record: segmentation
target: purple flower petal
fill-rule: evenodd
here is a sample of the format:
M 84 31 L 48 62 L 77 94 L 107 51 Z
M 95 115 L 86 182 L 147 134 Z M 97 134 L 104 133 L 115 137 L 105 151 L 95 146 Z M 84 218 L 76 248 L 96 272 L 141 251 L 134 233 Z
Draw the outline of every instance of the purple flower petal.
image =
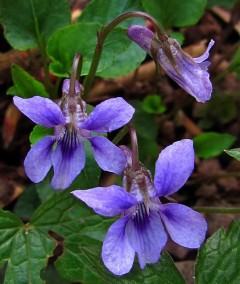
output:
M 194 166 L 194 155 L 193 144 L 192 140 L 188 139 L 184 139 L 174 143 L 163 150 L 160 154 L 156 164 L 154 183 L 157 191 L 157 196 L 167 196 L 172 194 L 180 189 L 184 185 L 186 181 L 189 177 L 193 170 Z
M 161 42 L 156 39 L 153 32 L 144 26 L 133 25 L 128 28 L 128 36 L 147 52 L 150 55 L 158 61 L 167 74 L 171 78 L 198 101 L 203 103 L 211 98 L 212 86 L 207 69 L 208 63 L 203 62 L 209 55 L 209 51 L 215 41 L 211 41 L 205 53 L 198 58 L 193 58 L 182 50 L 180 45 L 175 39 L 167 38 Z
M 96 161 L 101 168 L 106 171 L 112 172 L 117 174 L 121 174 L 126 164 L 126 157 L 123 151 L 118 147 L 114 145 L 114 144 L 104 137 L 93 137 L 88 139 L 90 141 L 93 151 L 94 156 Z
M 70 132 L 67 128 L 62 140 L 57 141 L 57 145 L 56 149 L 52 153 L 51 158 L 54 171 L 54 175 L 51 183 L 53 188 L 58 189 L 63 189 L 67 188 L 82 170 L 85 164 L 85 156 L 84 145 L 82 141 L 78 137 L 76 131 Z
M 142 269 L 145 267 L 146 263 L 155 263 L 159 260 L 161 252 L 166 243 L 167 239 L 167 235 L 165 232 L 158 212 L 149 210 L 151 214 L 147 215 L 146 211 L 136 214 L 131 220 L 130 218 L 126 228 L 126 232 L 130 243 L 134 250 L 137 252 L 140 265 Z
M 53 127 L 61 124 L 65 124 L 65 119 L 59 106 L 51 100 L 47 98 L 44 98 L 37 96 L 27 99 L 19 98 L 21 97 L 14 96 L 13 100 L 18 109 L 35 123 L 47 127 Z
M 151 53 L 150 49 L 151 47 L 152 41 L 154 38 L 154 33 L 149 29 L 140 25 L 133 25 L 129 27 L 127 33 L 128 37 L 135 42 L 148 53 L 150 54 Z
M 62 87 L 62 92 L 66 94 L 69 94 L 70 88 L 70 79 L 64 79 Z M 75 92 L 77 95 L 81 94 L 81 88 L 80 84 L 76 79 L 75 82 Z
M 111 217 L 115 216 L 119 214 L 133 206 L 137 203 L 133 196 L 127 192 L 121 187 L 114 185 L 107 187 L 98 187 L 86 190 L 76 190 L 71 193 L 84 202 L 95 211 L 95 212 L 104 216 Z
M 24 162 L 25 170 L 27 175 L 33 182 L 37 183 L 43 180 L 50 169 L 51 167 L 51 149 L 54 142 L 53 137 L 49 136 L 47 136 L 39 141 L 34 145 L 32 147 L 28 153 L 26 157 Z
M 131 269 L 134 261 L 135 253 L 129 242 L 125 232 L 126 223 L 128 222 L 128 217 L 123 217 L 117 221 L 110 227 L 106 236 L 103 243 L 102 252 L 102 258 L 105 265 L 111 272 L 117 275 L 122 275 L 128 273 Z
M 134 108 L 123 99 L 119 97 L 117 98 L 109 99 L 97 105 L 93 111 L 89 116 L 82 126 L 83 129 L 91 130 L 98 133 L 110 132 L 121 127 L 129 122 L 132 117 L 134 112 Z
M 207 228 L 207 224 L 203 217 L 197 212 L 184 205 L 170 203 L 161 206 L 160 214 L 165 226 L 173 241 L 177 243 L 182 246 L 189 248 L 199 248 L 203 241 L 204 241 Z
M 212 84 L 209 78 L 209 74 L 206 69 L 206 64 L 198 65 L 195 60 L 183 51 L 177 41 L 169 38 L 168 40 L 171 52 L 174 56 L 175 65 L 171 61 L 164 49 L 159 49 L 157 57 L 160 64 L 170 78 L 171 78 L 181 87 L 188 93 L 194 97 L 199 102 L 205 102 L 211 98 L 212 88 Z
M 193 58 L 196 63 L 201 63 L 206 60 L 209 56 L 209 52 L 213 45 L 214 45 L 215 41 L 211 39 L 211 41 L 210 41 L 206 50 L 200 57 L 194 58 Z

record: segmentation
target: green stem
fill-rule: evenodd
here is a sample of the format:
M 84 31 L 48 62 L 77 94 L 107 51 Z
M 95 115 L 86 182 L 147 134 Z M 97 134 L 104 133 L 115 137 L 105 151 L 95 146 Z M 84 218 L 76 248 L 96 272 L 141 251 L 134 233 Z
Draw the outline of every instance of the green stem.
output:
M 137 136 L 135 128 L 131 125 L 130 124 L 128 125 L 130 136 L 131 141 L 132 155 L 132 167 L 133 171 L 135 171 L 139 170 L 140 166 L 139 160 L 138 145 Z
M 98 34 L 97 39 L 98 40 L 93 57 L 93 59 L 90 68 L 89 73 L 86 77 L 83 84 L 84 88 L 84 94 L 83 99 L 86 99 L 87 96 L 91 87 L 100 59 L 103 47 L 104 41 L 111 30 L 121 22 L 129 18 L 136 17 L 140 17 L 150 21 L 152 24 L 156 32 L 159 39 L 161 40 L 165 40 L 166 36 L 163 30 L 160 26 L 156 19 L 146 13 L 138 11 L 132 11 L 121 15 L 112 21 L 111 23 L 104 27 L 102 29 Z
M 75 97 L 75 83 L 77 76 L 78 67 L 81 56 L 79 53 L 76 53 L 74 57 L 73 63 L 72 65 L 72 69 L 70 77 L 70 81 L 69 96 Z
M 117 145 L 128 132 L 128 126 L 124 126 L 118 133 L 114 138 L 112 141 L 113 144 Z
M 228 207 L 230 208 L 218 207 L 193 207 L 192 209 L 201 213 L 219 214 L 240 214 L 240 208 L 234 208 Z
M 62 78 L 58 77 L 57 78 L 53 88 L 53 92 L 52 92 L 54 95 L 54 97 L 52 98 L 57 99 L 58 95 L 57 97 L 58 93 L 59 87 L 62 80 Z
M 46 48 L 45 44 L 43 43 L 39 28 L 38 21 L 34 7 L 32 0 L 30 0 L 32 11 L 32 13 L 34 21 L 36 34 L 39 48 L 41 56 L 43 66 L 44 70 L 44 83 L 48 92 L 51 94 L 52 92 L 52 85 L 49 73 L 48 63 L 47 59 Z

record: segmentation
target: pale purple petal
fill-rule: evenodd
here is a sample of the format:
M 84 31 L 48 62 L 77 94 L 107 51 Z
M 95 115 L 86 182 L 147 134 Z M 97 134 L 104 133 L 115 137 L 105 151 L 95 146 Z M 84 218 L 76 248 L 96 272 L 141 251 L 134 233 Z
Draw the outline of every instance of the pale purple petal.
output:
M 84 202 L 95 211 L 95 212 L 104 216 L 111 217 L 115 216 L 119 214 L 133 206 L 137 203 L 133 196 L 128 193 L 121 187 L 114 185 L 107 187 L 98 187 L 86 190 L 76 190 L 71 193 Z
M 102 252 L 102 258 L 105 265 L 110 271 L 116 275 L 122 275 L 128 273 L 131 269 L 134 261 L 135 253 L 129 242 L 125 232 L 125 228 L 128 221 L 128 217 L 123 217 L 114 223 L 109 229 L 103 243 Z
M 128 36 L 147 52 L 150 55 L 157 60 L 168 76 L 174 80 L 181 87 L 198 101 L 203 103 L 211 98 L 212 86 L 207 69 L 209 62 L 205 63 L 204 60 L 208 58 L 210 49 L 214 43 L 212 39 L 204 54 L 198 58 L 193 58 L 182 50 L 178 42 L 174 39 L 165 37 L 162 42 L 156 39 L 153 32 L 152 32 L 147 28 L 142 26 L 134 25 L 128 28 Z
M 96 161 L 101 168 L 106 171 L 112 172 L 117 174 L 121 174 L 123 171 L 127 161 L 126 162 L 126 157 L 123 151 L 118 147 L 114 145 L 114 144 L 104 137 L 93 137 L 88 139 L 90 141 L 93 151 L 94 157 Z
M 172 203 L 162 205 L 160 212 L 161 217 L 167 230 L 173 241 L 182 246 L 189 248 L 199 248 L 203 241 L 204 241 L 207 228 L 207 224 L 205 220 L 202 215 L 186 206 L 178 204 Z
M 215 41 L 211 39 L 211 41 L 210 41 L 206 50 L 200 57 L 194 58 L 193 58 L 196 63 L 201 63 L 206 60 L 209 56 L 209 52 L 213 45 L 214 45 Z
M 58 189 L 63 189 L 67 188 L 80 173 L 84 167 L 85 163 L 85 154 L 84 145 L 82 141 L 78 137 L 75 131 L 70 132 L 67 128 L 65 134 L 62 140 L 58 140 L 56 148 L 52 153 L 51 157 L 52 163 L 54 170 L 54 175 L 51 183 L 53 188 Z
M 150 49 L 151 47 L 152 41 L 154 38 L 154 33 L 149 29 L 140 25 L 133 25 L 129 27 L 127 33 L 128 37 L 135 42 L 148 53 L 150 54 L 151 53 Z
M 185 183 L 191 174 L 193 170 L 194 166 L 194 155 L 193 144 L 192 140 L 188 139 L 184 139 L 174 143 L 163 150 L 160 154 L 158 159 L 156 163 L 154 182 L 158 196 L 168 196 L 179 190 Z
M 209 78 L 209 74 L 206 69 L 206 65 L 202 61 L 201 65 L 198 65 L 193 58 L 183 51 L 177 41 L 173 39 L 169 38 L 167 47 L 170 49 L 174 59 L 174 65 L 171 61 L 171 57 L 168 56 L 164 48 L 160 48 L 157 55 L 158 61 L 169 77 L 171 78 L 181 87 L 188 93 L 194 97 L 199 102 L 205 102 L 211 98 L 212 88 L 212 84 Z M 209 65 L 209 63 L 206 64 Z
M 32 147 L 25 158 L 24 165 L 27 176 L 35 183 L 37 183 L 43 180 L 50 169 L 51 167 L 51 149 L 54 142 L 53 137 L 49 136 L 48 136 L 35 143 Z
M 147 263 L 155 263 L 159 260 L 161 252 L 167 241 L 167 235 L 165 232 L 158 212 L 150 210 L 150 214 L 148 216 L 146 212 L 137 213 L 134 217 L 130 219 L 126 227 L 126 232 L 130 243 L 134 250 L 137 252 L 140 266 L 143 269 Z
M 13 100 L 18 109 L 35 123 L 47 127 L 53 127 L 58 125 L 65 124 L 65 119 L 59 106 L 51 100 L 50 99 L 37 96 L 27 99 L 19 98 L 21 97 L 14 96 Z
M 110 132 L 123 126 L 129 122 L 132 117 L 135 109 L 122 98 L 118 97 L 118 98 L 109 99 L 103 102 L 96 106 L 82 126 L 83 129 L 91 130 L 98 133 Z
M 64 79 L 62 87 L 62 92 L 66 94 L 69 94 L 70 84 L 70 79 Z M 75 92 L 77 95 L 81 94 L 81 88 L 80 84 L 76 79 L 75 82 Z

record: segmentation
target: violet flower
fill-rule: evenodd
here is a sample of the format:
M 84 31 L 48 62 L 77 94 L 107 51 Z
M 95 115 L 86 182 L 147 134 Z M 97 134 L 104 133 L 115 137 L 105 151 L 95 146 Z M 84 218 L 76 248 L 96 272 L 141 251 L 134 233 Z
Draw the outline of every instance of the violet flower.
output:
M 82 170 L 85 164 L 85 158 L 84 141 L 88 140 L 91 145 L 95 159 L 98 164 L 103 170 L 119 174 L 121 174 L 126 164 L 126 157 L 120 148 L 116 146 L 105 137 L 96 135 L 112 131 L 121 127 L 130 121 L 134 112 L 134 108 L 121 98 L 117 98 L 109 99 L 96 106 L 89 116 L 87 116 L 86 109 L 86 103 L 80 99 L 81 87 L 78 81 L 75 81 L 75 96 L 69 96 L 70 80 L 65 78 L 63 85 L 63 97 L 58 105 L 51 100 L 37 96 L 27 99 L 25 99 L 15 96 L 13 100 L 18 109 L 34 122 L 45 127 L 54 127 L 54 135 L 45 137 L 39 141 L 31 148 L 26 157 L 24 163 L 26 174 L 33 182 L 37 183 L 43 180 L 50 169 L 53 165 L 54 173 L 51 184 L 54 189 L 63 189 L 67 188 Z
M 125 170 L 123 178 L 123 187 L 115 185 L 107 187 L 98 187 L 87 190 L 76 190 L 71 193 L 92 208 L 95 212 L 104 216 L 111 217 L 121 214 L 121 218 L 114 223 L 109 229 L 103 243 L 102 254 L 102 258 L 105 265 L 111 272 L 117 275 L 122 275 L 129 272 L 132 267 L 136 252 L 142 270 L 147 263 L 155 263 L 159 260 L 161 252 L 167 241 L 166 229 L 172 240 L 178 244 L 188 248 L 199 248 L 205 237 L 207 225 L 203 217 L 198 213 L 186 206 L 175 203 L 170 203 L 164 204 L 160 202 L 159 197 L 169 196 L 179 190 L 184 184 L 192 172 L 194 165 L 194 157 L 193 144 L 191 140 L 186 139 L 174 143 L 162 151 L 156 163 L 155 177 L 153 182 L 149 171 L 141 165 L 139 169 L 135 172 L 128 154 L 128 166 Z
M 133 25 L 128 28 L 128 37 L 135 42 L 157 61 L 167 74 L 171 78 L 181 87 L 198 101 L 203 103 L 211 98 L 212 86 L 207 69 L 211 62 L 205 61 L 209 56 L 209 51 L 215 42 L 212 39 L 202 57 L 193 58 L 182 50 L 177 40 L 171 38 L 167 36 L 164 41 L 159 41 L 151 30 L 139 25 Z

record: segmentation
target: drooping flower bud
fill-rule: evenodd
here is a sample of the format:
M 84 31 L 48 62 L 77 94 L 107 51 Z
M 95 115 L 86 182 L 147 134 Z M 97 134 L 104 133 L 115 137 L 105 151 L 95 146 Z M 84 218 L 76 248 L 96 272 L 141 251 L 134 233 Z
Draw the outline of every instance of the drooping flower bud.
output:
M 162 41 L 157 39 L 152 31 L 140 25 L 133 25 L 128 28 L 128 37 L 135 42 L 157 61 L 165 71 L 170 78 L 171 78 L 181 87 L 198 101 L 203 103 L 207 101 L 211 98 L 212 88 L 212 84 L 209 78 L 209 73 L 207 72 L 207 68 L 211 62 L 205 61 L 209 56 L 209 51 L 215 42 L 212 39 L 203 55 L 197 58 L 193 58 L 182 50 L 177 40 L 171 38 L 166 35 L 166 39 Z

